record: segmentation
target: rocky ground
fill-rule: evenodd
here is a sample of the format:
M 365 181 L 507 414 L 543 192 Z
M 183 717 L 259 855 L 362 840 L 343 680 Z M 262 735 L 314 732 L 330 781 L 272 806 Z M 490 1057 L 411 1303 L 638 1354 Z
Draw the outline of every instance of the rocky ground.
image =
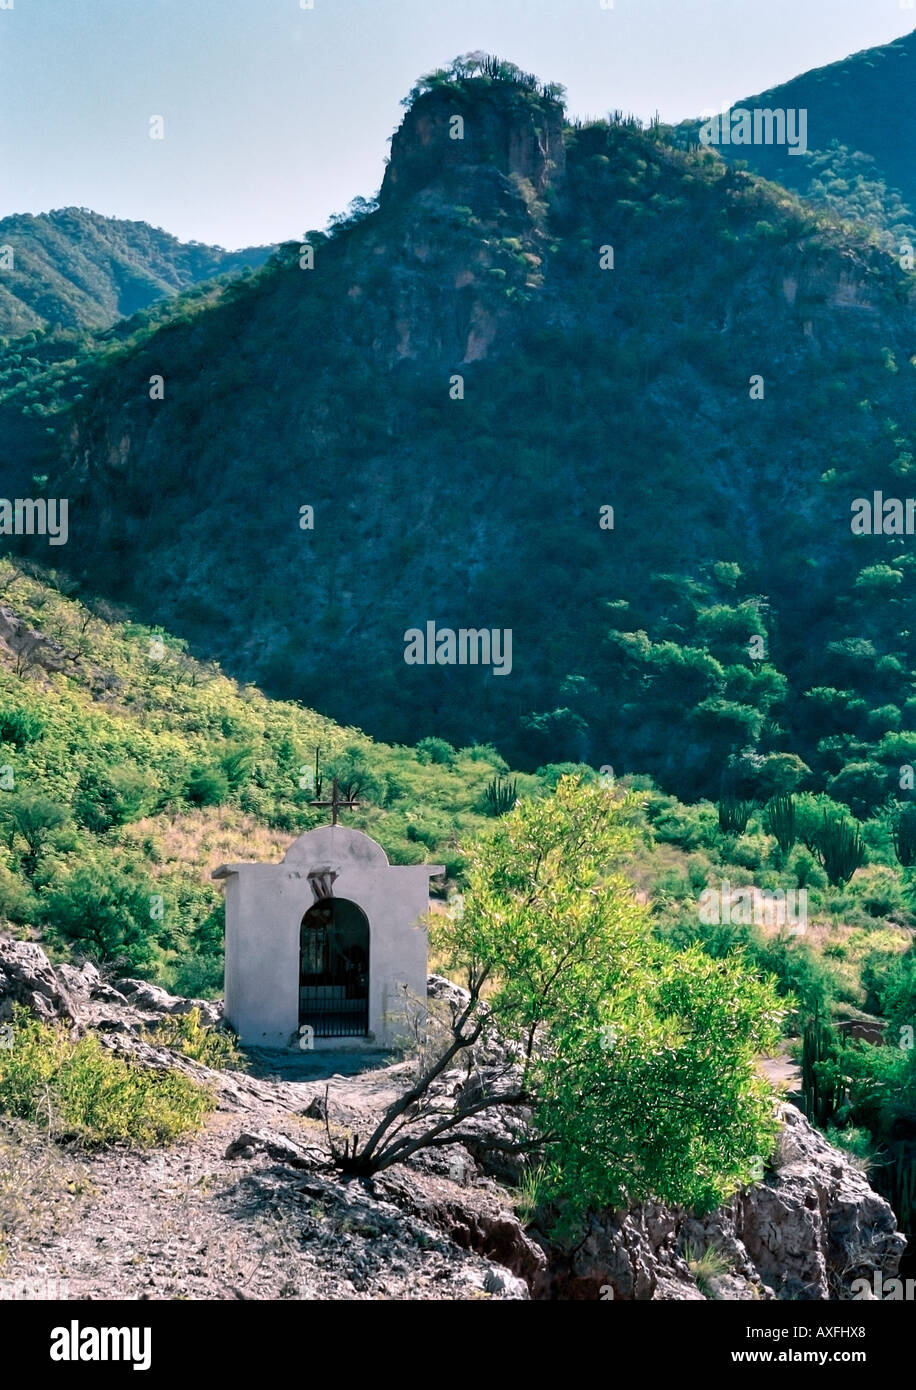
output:
M 0 939 L 0 1025 L 18 1001 L 43 1018 L 60 1018 L 76 1029 L 95 1028 L 108 1046 L 131 1053 L 142 1066 L 180 1066 L 214 1089 L 219 1104 L 199 1134 L 170 1147 L 144 1152 L 113 1150 L 91 1156 L 61 1149 L 21 1124 L 0 1128 L 0 1234 L 5 1226 L 9 1255 L 0 1275 L 0 1297 L 44 1296 L 43 1287 L 71 1298 L 236 1299 L 701 1299 L 844 1298 L 852 1280 L 877 1268 L 892 1278 L 904 1246 L 891 1210 L 847 1157 L 830 1146 L 789 1106 L 779 1156 L 762 1181 L 704 1220 L 650 1203 L 626 1213 L 596 1214 L 574 1247 L 558 1247 L 536 1229 L 524 1229 L 507 1188 L 495 1180 L 482 1150 L 450 1149 L 419 1156 L 371 1180 L 342 1178 L 326 1169 L 325 1092 L 333 1125 L 361 1132 L 404 1087 L 408 1064 L 388 1057 L 369 1064 L 345 1053 L 252 1054 L 250 1072 L 210 1070 L 142 1039 L 141 1032 L 169 1013 L 186 1012 L 193 1004 L 138 981 L 103 982 L 92 967 L 51 966 L 35 944 Z M 695 1257 L 712 1247 L 719 1252 L 719 1269 L 699 1271 Z M 218 1020 L 219 1005 L 202 1005 L 208 1018 Z

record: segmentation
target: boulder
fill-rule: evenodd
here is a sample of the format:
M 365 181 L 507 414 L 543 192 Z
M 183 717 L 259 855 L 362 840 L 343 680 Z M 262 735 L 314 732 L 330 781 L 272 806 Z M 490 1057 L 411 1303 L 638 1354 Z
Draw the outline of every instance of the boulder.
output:
M 244 1158 L 248 1159 L 262 1153 L 280 1162 L 286 1162 L 294 1166 L 305 1166 L 307 1162 L 306 1151 L 286 1137 L 269 1130 L 243 1131 L 227 1148 L 224 1155 L 226 1159 Z
M 865 1176 L 843 1152 L 830 1145 L 795 1107 L 784 1106 L 784 1128 L 774 1166 L 762 1182 L 742 1190 L 732 1202 L 704 1216 L 648 1202 L 623 1213 L 603 1212 L 588 1219 L 584 1238 L 571 1250 L 545 1243 L 552 1272 L 551 1296 L 572 1299 L 598 1299 L 602 1286 L 612 1286 L 614 1299 L 640 1300 L 677 1298 L 823 1300 L 852 1298 L 851 1283 L 878 1270 L 886 1277 L 895 1277 L 905 1245 L 890 1205 L 871 1188 Z M 727 1268 L 703 1280 L 700 1288 L 687 1260 L 713 1248 Z
M 34 1016 L 44 1021 L 61 1019 L 75 1024 L 79 1022 L 79 1004 L 38 944 L 0 937 L 0 1021 L 9 1020 L 15 1004 L 24 1005 Z
M 222 1020 L 222 1002 L 180 998 L 146 981 L 129 978 L 119 980 L 113 985 L 105 981 L 94 964 L 86 962 L 78 966 L 67 963 L 52 966 L 44 950 L 36 943 L 0 937 L 0 1022 L 10 1018 L 14 1004 L 22 1004 L 36 1017 L 46 1021 L 61 1019 L 82 1028 L 94 1027 L 102 1031 L 140 1031 L 159 1016 L 186 1014 L 197 1007 L 204 1025 L 215 1026 Z
M 185 1015 L 195 1008 L 199 1011 L 202 1023 L 213 1027 L 221 1021 L 223 1008 L 222 1001 L 217 1002 L 198 999 L 188 999 L 172 995 L 162 987 L 135 978 L 124 978 L 117 981 L 116 986 L 121 996 L 125 996 L 133 1007 L 144 1012 L 163 1015 Z

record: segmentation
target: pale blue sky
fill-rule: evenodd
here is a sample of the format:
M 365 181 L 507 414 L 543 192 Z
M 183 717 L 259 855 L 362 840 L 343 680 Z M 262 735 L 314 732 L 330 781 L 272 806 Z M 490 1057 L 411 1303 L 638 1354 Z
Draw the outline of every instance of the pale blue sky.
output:
M 608 11 L 596 0 L 315 0 L 309 12 L 296 0 L 13 0 L 13 9 L 0 9 L 0 215 L 78 204 L 112 216 L 147 220 L 180 236 L 234 247 L 295 237 L 380 186 L 389 137 L 401 118 L 399 103 L 417 76 L 468 50 L 484 49 L 567 86 L 571 114 L 601 116 L 614 106 L 672 121 L 750 94 L 869 46 L 888 42 L 916 28 L 916 12 L 897 0 L 616 0 Z M 165 117 L 165 140 L 149 139 L 149 118 Z

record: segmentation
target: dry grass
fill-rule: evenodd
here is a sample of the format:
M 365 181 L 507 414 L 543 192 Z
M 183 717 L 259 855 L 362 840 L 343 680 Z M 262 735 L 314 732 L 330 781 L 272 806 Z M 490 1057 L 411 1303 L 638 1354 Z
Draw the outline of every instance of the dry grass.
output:
M 223 807 L 212 807 L 164 818 L 148 818 L 133 823 L 121 837 L 121 843 L 141 845 L 148 839 L 154 843 L 158 863 L 153 871 L 161 874 L 194 863 L 202 880 L 209 881 L 212 871 L 225 863 L 254 861 L 267 863 L 280 861 L 294 839 L 288 832 L 270 829 L 251 816 Z
M 73 1219 L 73 1206 L 90 1187 L 87 1172 L 59 1151 L 58 1147 L 35 1127 L 26 1123 L 3 1119 L 0 1123 L 0 1271 L 7 1273 L 15 1264 L 17 1254 L 22 1248 L 55 1232 Z

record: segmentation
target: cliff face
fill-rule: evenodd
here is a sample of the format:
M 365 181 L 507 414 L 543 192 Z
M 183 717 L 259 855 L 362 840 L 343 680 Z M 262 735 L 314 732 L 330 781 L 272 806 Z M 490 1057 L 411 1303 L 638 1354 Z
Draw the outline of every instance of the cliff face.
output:
M 580 1300 L 611 1296 L 616 1299 L 841 1300 L 856 1297 L 855 1280 L 871 1280 L 875 1269 L 886 1279 L 895 1278 L 905 1243 L 889 1204 L 871 1189 L 863 1173 L 823 1138 L 793 1106 L 785 1106 L 778 1156 L 764 1181 L 743 1191 L 730 1205 L 702 1217 L 650 1203 L 623 1214 L 607 1213 L 591 1218 L 586 1236 L 571 1253 L 560 1249 L 551 1251 L 553 1295 Z M 699 1279 L 689 1263 L 710 1249 L 720 1257 L 719 1272 Z
M 478 362 L 518 341 L 518 306 L 506 293 L 514 288 L 520 296 L 541 286 L 546 234 L 546 197 L 564 188 L 566 163 L 562 106 L 554 101 L 477 78 L 456 89 L 437 89 L 416 100 L 392 140 L 391 156 L 380 193 L 378 218 L 368 224 L 348 260 L 354 274 L 349 293 L 373 324 L 372 349 L 376 359 L 389 365 L 439 360 L 457 366 Z M 384 263 L 393 270 L 381 296 L 375 271 Z
M 493 91 L 492 85 L 479 80 L 465 83 L 464 90 L 437 90 L 424 95 L 412 106 L 392 140 L 391 156 L 379 199 L 383 207 L 396 198 L 405 199 L 430 186 L 440 185 L 450 190 L 478 183 L 480 171 L 487 171 L 497 178 L 525 180 L 539 196 L 551 185 L 562 188 L 566 167 L 563 109 L 559 103 L 520 92 Z

